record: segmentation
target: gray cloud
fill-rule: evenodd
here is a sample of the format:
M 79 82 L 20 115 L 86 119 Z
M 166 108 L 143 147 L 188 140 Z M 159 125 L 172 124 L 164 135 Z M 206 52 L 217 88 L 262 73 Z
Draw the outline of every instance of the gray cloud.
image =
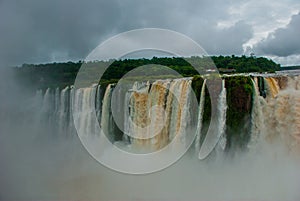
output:
M 300 54 L 300 42 L 299 38 L 300 34 L 300 13 L 298 14 L 293 16 L 289 24 L 284 28 L 277 29 L 276 31 L 270 34 L 269 35 L 265 40 L 263 40 L 254 47 L 255 52 L 262 54 L 272 55 L 276 56 L 283 57 Z
M 239 21 L 232 26 L 228 28 L 225 28 L 221 29 L 215 26 L 209 27 L 208 31 L 204 29 L 203 28 L 204 32 L 200 32 L 203 30 L 197 30 L 198 38 L 197 35 L 194 37 L 198 39 L 209 54 L 224 54 L 228 55 L 235 54 L 242 54 L 243 52 L 243 44 L 249 40 L 253 35 L 253 32 L 252 27 L 243 21 Z
M 74 59 L 84 57 L 93 47 L 99 40 L 99 36 L 103 37 L 110 33 L 117 25 L 120 14 L 120 9 L 116 1 L 90 1 L 88 4 L 82 1 L 61 1 L 57 0 L 51 1 L 40 1 L 36 0 L 22 1 L 11 0 L 2 2 L 0 7 L 1 29 L 0 33 L 1 59 L 9 63 L 36 62 L 40 62 L 59 59 Z
M 200 1 L 192 0 L 183 2 L 166 0 L 158 1 L 121 1 L 117 0 L 105 1 L 94 0 L 82 1 L 77 0 L 73 1 L 69 0 L 62 1 L 58 0 L 49 1 L 27 0 L 29 1 L 7 0 L 0 1 L 0 62 L 11 65 L 21 64 L 25 62 L 32 63 L 55 61 L 84 59 L 86 55 L 101 42 L 115 34 L 137 28 L 150 27 L 166 28 L 181 32 L 191 37 L 201 44 L 211 54 L 243 54 L 242 45 L 253 36 L 251 26 L 243 21 L 238 22 L 230 27 L 222 28 L 217 26 L 220 19 L 225 20 L 230 20 L 230 15 L 228 11 L 231 5 L 220 0 L 207 1 L 209 0 Z

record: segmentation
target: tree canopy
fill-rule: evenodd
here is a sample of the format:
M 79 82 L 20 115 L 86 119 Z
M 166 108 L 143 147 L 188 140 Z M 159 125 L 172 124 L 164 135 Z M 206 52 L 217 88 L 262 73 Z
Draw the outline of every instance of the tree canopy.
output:
M 191 77 L 199 73 L 192 67 L 190 63 L 197 62 L 201 66 L 206 66 L 214 64 L 219 69 L 231 69 L 238 73 L 257 72 L 272 72 L 280 70 L 280 65 L 271 60 L 261 57 L 256 57 L 252 56 L 248 57 L 244 56 L 239 57 L 233 55 L 231 56 L 194 57 L 187 58 L 171 57 L 162 58 L 154 57 L 150 59 L 143 58 L 139 59 L 126 59 L 111 61 L 96 61 L 84 63 L 88 70 L 87 78 L 97 81 L 97 78 L 93 72 L 95 69 L 108 64 L 107 62 L 111 62 L 108 69 L 104 73 L 100 82 L 104 83 L 115 82 L 122 77 L 128 72 L 140 66 L 151 64 L 157 64 L 169 67 L 185 77 Z M 63 87 L 74 84 L 75 79 L 78 72 L 83 63 L 82 60 L 78 62 L 74 62 L 39 64 L 24 64 L 20 67 L 15 68 L 16 75 L 19 82 L 30 85 L 36 88 L 59 87 Z

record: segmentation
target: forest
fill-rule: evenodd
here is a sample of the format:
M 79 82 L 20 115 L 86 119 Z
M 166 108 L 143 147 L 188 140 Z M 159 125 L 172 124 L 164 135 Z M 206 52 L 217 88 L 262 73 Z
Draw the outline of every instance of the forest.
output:
M 37 88 L 59 87 L 62 88 L 66 86 L 73 85 L 77 74 L 80 68 L 84 63 L 86 68 L 87 79 L 97 82 L 99 82 L 99 79 L 96 75 L 95 70 L 104 66 L 109 66 L 104 73 L 99 83 L 111 83 L 116 82 L 127 73 L 138 67 L 151 64 L 166 66 L 174 70 L 185 77 L 192 77 L 199 74 L 192 66 L 191 63 L 208 68 L 214 63 L 220 73 L 229 73 L 268 72 L 274 72 L 280 70 L 280 65 L 269 59 L 261 57 L 248 56 L 237 56 L 234 55 L 230 56 L 195 57 L 186 58 L 172 57 L 166 57 L 162 58 L 154 57 L 150 59 L 145 58 L 137 59 L 123 59 L 111 61 L 94 61 L 85 63 L 81 61 L 73 62 L 38 64 L 24 64 L 21 66 L 13 68 L 18 81 L 22 84 L 31 86 L 36 89 Z

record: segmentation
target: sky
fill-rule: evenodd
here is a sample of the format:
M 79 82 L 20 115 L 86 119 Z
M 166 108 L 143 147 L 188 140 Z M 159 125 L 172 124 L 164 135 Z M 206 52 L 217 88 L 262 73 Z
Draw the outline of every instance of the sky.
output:
M 54 0 L 50 1 L 40 0 L 0 0 L 0 64 L 12 66 L 27 63 L 40 63 L 83 60 L 88 54 L 102 42 L 115 35 L 122 32 L 140 28 L 161 28 L 174 30 L 190 37 L 202 46 L 209 55 L 240 55 L 253 53 L 257 56 L 264 56 L 273 59 L 283 65 L 293 65 L 300 64 L 300 0 L 188 0 L 184 1 L 174 0 L 80 0 Z

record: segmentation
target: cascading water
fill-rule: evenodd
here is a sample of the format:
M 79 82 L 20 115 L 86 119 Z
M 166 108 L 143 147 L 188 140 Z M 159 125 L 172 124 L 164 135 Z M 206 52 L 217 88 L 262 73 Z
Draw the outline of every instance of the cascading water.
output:
M 226 94 L 225 81 L 223 78 L 222 83 L 222 88 L 221 92 L 219 96 L 218 103 L 218 129 L 217 131 L 220 135 L 221 136 L 218 144 L 219 144 L 222 150 L 225 150 L 226 146 L 226 136 L 225 132 L 226 128 L 226 113 L 227 109 Z
M 191 78 L 182 78 L 184 79 L 166 80 L 158 80 L 150 84 L 149 82 L 143 83 L 136 82 L 126 94 L 123 103 L 128 106 L 124 108 L 124 132 L 123 139 L 136 147 L 147 147 L 153 150 L 160 149 L 170 142 L 176 135 L 180 136 L 187 129 L 190 116 L 189 111 L 189 98 L 191 91 Z M 42 110 L 45 115 L 43 119 L 57 128 L 54 132 L 63 135 L 74 131 L 73 114 L 75 112 L 74 120 L 77 125 L 78 131 L 87 135 L 91 134 L 95 134 L 95 120 L 94 116 L 97 117 L 101 127 L 105 134 L 111 141 L 115 140 L 114 134 L 116 129 L 111 109 L 111 101 L 114 88 L 114 84 L 109 84 L 105 89 L 103 97 L 101 97 L 101 87 L 95 85 L 90 87 L 75 89 L 72 87 L 67 87 L 61 90 L 57 89 L 53 90 L 48 88 L 43 96 Z M 179 137 L 180 143 L 184 143 L 185 139 Z M 39 96 L 42 96 L 42 92 L 38 91 Z M 93 101 L 96 98 L 95 105 L 92 105 Z
M 263 97 L 261 95 L 260 97 L 260 92 L 258 84 L 258 79 L 257 77 L 253 77 L 255 78 L 251 79 L 253 88 L 254 89 L 253 92 L 252 97 L 253 101 L 251 119 L 251 138 L 249 143 L 248 146 L 251 149 L 257 145 L 262 133 L 264 133 L 264 127 L 262 107 L 265 101 Z
M 84 133 L 87 135 L 94 133 L 92 129 L 94 124 L 93 119 L 94 121 L 93 115 L 97 115 L 95 113 L 95 106 L 91 105 L 92 103 L 92 99 L 95 98 L 96 91 L 97 87 L 88 87 L 90 88 L 77 89 L 75 92 L 74 103 L 73 107 L 76 112 L 79 115 L 74 117 L 74 120 L 78 126 L 79 131 L 80 133 Z
M 70 97 L 68 93 L 69 91 L 69 87 L 67 87 L 61 91 L 60 94 L 60 102 L 58 108 L 58 120 L 65 119 L 67 120 L 70 117 L 68 116 L 69 112 L 68 110 L 71 108 L 69 108 L 70 102 L 69 104 L 70 98 Z M 59 127 L 59 132 L 62 133 L 67 133 L 68 131 L 68 126 L 65 122 L 61 121 L 58 121 Z M 67 122 L 69 121 L 65 121 Z
M 296 83 L 299 81 L 299 77 L 291 77 L 286 84 L 286 88 L 282 90 L 278 90 L 278 84 L 274 78 L 266 78 L 269 90 L 267 96 L 266 103 L 264 107 L 264 113 L 266 132 L 267 136 L 266 137 L 269 141 L 279 140 L 285 144 L 289 150 L 299 149 L 299 139 L 300 111 L 299 107 L 300 99 L 300 92 L 298 88 Z M 279 92 L 274 95 L 274 91 Z
M 269 94 L 268 98 L 269 97 L 275 98 L 279 92 L 280 88 L 276 80 L 272 77 L 266 77 L 265 80 L 266 85 L 268 89 L 268 94 Z
M 195 142 L 195 148 L 197 153 L 199 152 L 200 148 L 200 143 L 202 127 L 203 119 L 204 106 L 205 100 L 205 93 L 206 79 L 205 79 L 202 85 L 200 97 L 199 108 L 198 118 L 197 123 L 196 137 Z
M 156 150 L 160 149 L 167 145 L 174 137 L 187 131 L 191 116 L 189 103 L 192 82 L 190 78 L 184 78 L 182 79 L 175 79 L 159 80 L 152 82 L 135 82 L 130 89 L 125 93 L 123 99 L 120 94 L 118 101 L 118 112 L 123 116 L 124 132 L 121 137 L 114 137 L 115 133 L 119 132 L 114 120 L 111 109 L 111 100 L 115 85 L 110 83 L 104 90 L 98 84 L 87 88 L 75 89 L 71 86 L 61 90 L 57 89 L 46 89 L 43 95 L 42 91 L 38 91 L 36 97 L 41 103 L 41 111 L 38 120 L 46 126 L 56 130 L 52 131 L 63 135 L 69 135 L 75 132 L 73 118 L 73 109 L 79 116 L 74 118 L 74 121 L 79 125 L 78 129 L 87 135 L 93 133 L 97 135 L 95 126 L 99 122 L 104 132 L 111 141 L 119 140 L 123 138 L 123 141 L 130 144 L 134 147 Z M 277 137 L 281 138 L 291 148 L 299 144 L 300 136 L 300 97 L 299 93 L 300 87 L 299 77 L 296 76 L 288 78 L 284 77 L 272 77 L 253 77 L 252 82 L 254 91 L 252 97 L 251 132 L 250 142 L 247 147 L 253 147 L 262 139 L 266 139 L 271 140 Z M 222 82 L 222 89 L 219 95 L 218 102 L 217 127 L 216 131 L 221 135 L 218 145 L 223 151 L 226 146 L 226 113 L 227 109 L 226 97 L 225 78 Z M 198 115 L 195 148 L 198 153 L 200 146 L 201 131 L 203 122 L 203 112 L 205 108 L 205 87 L 206 81 L 205 79 L 202 87 L 196 90 L 200 90 L 200 102 L 198 108 Z M 179 143 L 184 143 L 185 139 L 178 137 Z M 98 117 L 98 122 L 93 117 Z
M 71 139 L 60 139 L 54 143 L 47 139 L 43 141 L 37 140 L 37 147 L 29 152 L 7 143 L 11 151 L 8 156 L 16 157 L 22 161 L 19 166 L 7 160 L 9 170 L 18 167 L 10 172 L 16 173 L 15 184 L 21 183 L 19 171 L 23 173 L 25 183 L 31 179 L 36 181 L 28 191 L 32 192 L 37 187 L 42 186 L 42 194 L 35 194 L 27 199 L 43 198 L 45 192 L 51 191 L 50 197 L 56 199 L 83 199 L 122 200 L 198 200 L 298 200 L 299 169 L 293 157 L 290 161 L 288 152 L 283 152 L 282 157 L 269 157 L 269 152 L 277 152 L 279 143 L 284 144 L 293 152 L 299 146 L 300 114 L 299 77 L 290 77 L 269 75 L 252 76 L 255 93 L 245 83 L 237 83 L 243 79 L 229 79 L 225 77 L 226 88 L 223 80 L 217 104 L 218 108 L 213 126 L 224 136 L 236 135 L 235 138 L 227 138 L 225 152 L 218 143 L 216 153 L 204 161 L 197 161 L 194 153 L 187 152 L 180 160 L 171 167 L 153 174 L 138 176 L 117 173 L 98 164 L 84 152 L 76 137 L 73 144 Z M 124 119 L 124 133 L 123 140 L 128 148 L 144 146 L 154 150 L 162 148 L 175 137 L 186 131 L 189 126 L 190 121 L 194 121 L 198 131 L 206 129 L 208 114 L 210 110 L 207 105 L 209 101 L 209 90 L 205 90 L 205 80 L 203 85 L 192 89 L 200 91 L 200 102 L 198 107 L 192 108 L 189 103 L 191 79 L 175 79 L 173 80 L 157 80 L 153 82 L 136 83 L 125 93 L 123 98 L 117 99 L 117 114 Z M 115 124 L 111 106 L 111 100 L 115 92 L 119 94 L 115 83 L 105 86 L 98 85 L 77 89 L 71 86 L 58 90 L 52 88 L 38 91 L 34 102 L 37 113 L 37 121 L 40 125 L 35 134 L 46 133 L 52 137 L 77 135 L 73 125 L 75 120 L 78 124 L 78 129 L 82 130 L 84 135 L 97 134 L 94 124 L 99 124 L 107 133 L 110 140 L 121 143 L 122 137 L 117 138 L 113 135 L 118 131 Z M 240 133 L 230 133 L 232 117 L 232 107 L 241 108 L 246 101 L 253 103 L 249 119 L 245 119 L 252 123 L 247 125 L 251 131 L 249 148 L 258 152 L 241 152 L 238 146 L 230 146 Z M 137 130 L 145 129 L 145 137 L 156 134 L 155 127 L 159 128 L 163 121 L 164 126 L 158 134 L 149 139 L 134 139 L 134 135 L 138 135 Z M 139 166 L 140 162 L 128 161 L 120 157 L 117 163 L 124 167 L 128 164 Z M 265 150 L 255 144 L 264 145 L 266 143 L 274 145 Z M 25 155 L 34 155 L 38 156 L 29 160 L 23 160 Z M 27 135 L 19 135 L 17 139 L 26 139 L 29 132 L 23 132 Z M 198 132 L 195 144 L 205 133 Z M 109 159 L 112 155 L 105 152 L 99 152 Z M 198 113 L 198 118 L 192 119 L 191 113 Z M 27 176 L 28 172 L 29 167 L 33 167 L 33 173 Z M 34 178 L 41 173 L 45 173 L 42 178 Z M 186 139 L 178 138 L 179 143 L 184 143 Z M 101 147 L 102 144 L 96 141 L 93 145 Z M 249 89 L 250 98 L 243 93 Z M 93 116 L 97 117 L 99 122 L 93 122 Z M 81 115 L 74 119 L 74 112 Z M 25 144 L 23 140 L 16 145 Z M 235 149 L 237 154 L 230 155 Z M 273 80 L 270 86 L 268 80 Z M 194 145 L 198 148 L 202 144 Z M 42 161 L 42 166 L 37 162 Z M 275 86 L 275 90 L 270 89 Z M 131 120 L 132 124 L 127 123 Z
M 187 129 L 187 125 L 186 121 L 189 117 L 188 106 L 189 93 L 191 92 L 191 79 L 177 79 L 175 80 L 158 80 L 151 84 L 149 82 L 145 83 L 135 83 L 130 91 L 126 95 L 125 100 L 129 103 L 127 108 L 125 108 L 125 119 L 124 124 L 126 134 L 131 136 L 131 143 L 135 146 L 157 150 L 168 144 L 176 135 L 180 135 Z M 185 141 L 181 137 L 180 141 Z

